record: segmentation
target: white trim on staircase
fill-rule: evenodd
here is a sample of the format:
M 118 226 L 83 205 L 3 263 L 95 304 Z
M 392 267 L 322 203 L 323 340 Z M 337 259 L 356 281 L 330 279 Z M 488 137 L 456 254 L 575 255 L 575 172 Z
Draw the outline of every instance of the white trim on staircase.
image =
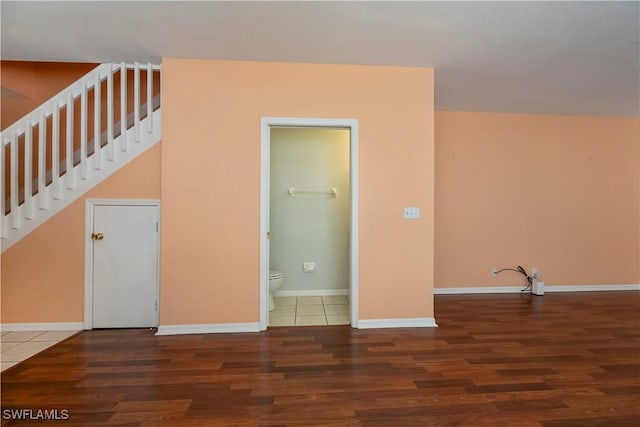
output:
M 226 323 L 204 324 L 190 324 L 168 325 L 159 325 L 156 335 L 170 335 L 193 334 L 226 333 L 234 333 L 257 332 L 261 331 L 259 322 L 240 322 L 236 323 Z
M 93 69 L 79 79 L 44 102 L 35 109 L 27 114 L 5 129 L 1 132 L 9 134 L 15 132 L 19 134 L 25 133 L 25 123 L 37 124 L 40 117 L 40 112 L 44 112 L 45 117 L 47 118 L 53 114 L 53 105 L 66 105 L 68 93 L 71 93 L 74 100 L 79 98 L 84 88 L 89 89 L 95 88 L 96 80 L 96 74 L 99 75 L 99 82 L 106 80 L 108 72 L 114 73 L 120 69 L 122 64 L 114 64 L 104 63 L 98 65 Z M 161 65 L 151 65 L 152 71 L 161 71 Z M 127 70 L 135 69 L 136 64 L 124 64 Z
M 38 331 L 80 331 L 84 330 L 84 326 L 83 322 L 46 322 L 44 323 L 4 323 L 0 324 L 0 331 L 5 332 L 15 332 Z
M 19 241 L 35 229 L 79 198 L 91 189 L 161 140 L 161 109 L 157 109 L 152 115 L 153 129 L 151 133 L 141 132 L 140 142 L 130 144 L 127 152 L 119 152 L 117 161 L 104 161 L 102 169 L 96 169 L 92 167 L 90 179 L 76 178 L 76 188 L 70 190 L 65 187 L 63 191 L 63 197 L 59 199 L 50 198 L 48 209 L 39 211 L 37 220 L 24 220 L 21 227 L 13 230 L 8 237 L 2 240 L 2 248 L 3 252 Z M 135 136 L 135 128 L 129 128 L 126 133 L 126 139 L 133 141 Z M 120 136 L 113 141 L 119 147 L 119 139 L 123 137 Z M 38 203 L 38 193 L 34 198 L 34 203 Z
M 9 151 L 10 172 L 7 177 L 10 190 L 5 194 L 5 185 L 1 186 L 0 197 L 0 234 L 3 252 L 121 167 L 161 139 L 160 109 L 152 110 L 159 104 L 161 95 L 153 96 L 153 73 L 161 70 L 161 65 L 117 64 L 106 63 L 98 66 L 1 132 L 0 163 L 4 164 L 5 154 Z M 122 77 L 119 87 L 122 100 L 132 91 L 127 84 L 123 70 L 134 68 L 134 79 L 133 90 L 134 98 L 132 127 L 128 124 L 130 115 L 125 103 L 120 103 L 121 119 L 119 123 L 114 122 L 114 79 L 114 74 L 119 71 Z M 80 135 L 75 135 L 77 123 L 73 115 L 67 114 L 66 120 L 61 121 L 61 111 L 66 108 L 70 112 L 78 98 L 80 103 Z M 141 95 L 140 78 L 141 73 L 147 73 L 147 104 L 140 106 Z M 95 126 L 91 136 L 87 133 L 90 123 L 104 122 L 106 118 L 106 128 L 103 133 L 101 126 Z M 106 106 L 102 107 L 100 87 L 106 79 Z M 25 155 L 22 161 L 18 155 L 21 137 L 25 144 Z M 93 112 L 87 103 L 91 91 L 94 95 Z M 80 139 L 79 151 L 72 154 L 76 140 L 73 135 Z M 24 189 L 19 189 L 20 178 L 24 174 Z M 67 136 L 63 142 L 59 135 L 66 129 Z M 115 129 L 120 126 L 120 135 L 114 139 Z M 141 108 L 146 108 L 146 116 L 142 121 Z M 47 157 L 51 158 L 51 169 L 47 170 Z M 37 138 L 31 138 L 32 132 L 37 132 Z M 37 161 L 37 171 L 31 167 Z M 51 153 L 46 147 L 51 143 Z M 50 125 L 51 137 L 47 136 Z M 145 133 L 140 129 L 145 125 Z M 61 155 L 64 146 L 65 156 Z M 33 194 L 34 186 L 38 191 Z
M 78 166 L 81 160 L 81 148 L 77 148 L 73 153 L 72 163 L 73 167 L 70 173 L 74 173 L 73 169 Z M 65 173 L 59 177 L 61 179 L 66 179 L 66 174 L 67 168 L 66 159 L 61 159 L 59 163 L 59 170 Z M 154 111 L 160 109 L 160 95 L 156 95 L 153 99 L 152 107 Z M 18 192 L 18 201 L 21 206 L 25 201 L 25 195 L 24 188 L 20 188 Z M 134 125 L 134 112 L 128 114 L 126 124 L 127 129 Z M 45 176 L 45 183 L 52 183 L 52 169 L 47 169 Z M 120 131 L 121 127 L 121 122 L 115 122 L 113 126 L 114 133 Z M 104 130 L 101 134 L 100 141 L 107 141 L 108 130 Z M 32 184 L 31 188 L 36 189 L 38 186 L 38 177 L 32 179 Z M 94 139 L 87 140 L 87 145 L 94 148 Z M 141 110 L 147 111 L 148 104 L 146 103 L 141 105 Z M 10 200 L 6 198 L 5 203 L 6 208 L 10 208 Z M 106 144 L 102 144 L 100 148 L 105 148 Z M 120 134 L 113 139 L 117 141 Z M 89 158 L 95 151 L 88 154 Z M 143 123 L 147 116 L 146 114 L 143 118 Z M 37 193 L 31 195 L 36 197 Z
M 562 292 L 589 292 L 612 291 L 640 291 L 640 284 L 606 284 L 584 285 L 545 285 L 544 288 L 545 293 Z M 434 295 L 469 294 L 512 293 L 530 293 L 529 290 L 522 292 L 524 286 L 505 286 L 501 287 L 470 287 L 448 288 L 434 288 Z

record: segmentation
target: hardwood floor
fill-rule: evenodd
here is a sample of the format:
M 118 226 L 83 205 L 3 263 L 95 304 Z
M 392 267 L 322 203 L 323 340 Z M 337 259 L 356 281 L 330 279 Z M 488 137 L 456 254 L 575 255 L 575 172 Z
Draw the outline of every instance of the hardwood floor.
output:
M 548 294 L 543 297 L 512 295 L 436 296 L 436 318 L 439 328 L 355 330 L 347 326 L 295 327 L 271 328 L 265 333 L 167 336 L 154 336 L 153 330 L 96 330 L 77 335 L 2 373 L 2 425 L 47 425 L 53 421 L 20 421 L 7 417 L 7 410 L 49 410 L 68 411 L 69 418 L 56 423 L 80 426 L 434 426 L 541 426 L 545 427 L 614 426 L 640 426 L 640 295 L 637 291 L 600 293 Z

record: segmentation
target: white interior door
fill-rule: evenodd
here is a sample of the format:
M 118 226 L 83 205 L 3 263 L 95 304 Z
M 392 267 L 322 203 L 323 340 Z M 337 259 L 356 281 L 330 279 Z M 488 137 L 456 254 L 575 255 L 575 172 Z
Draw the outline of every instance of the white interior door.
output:
M 93 213 L 93 290 L 92 294 L 93 328 L 153 327 L 158 325 L 157 307 L 158 285 L 158 206 L 140 205 L 95 205 Z

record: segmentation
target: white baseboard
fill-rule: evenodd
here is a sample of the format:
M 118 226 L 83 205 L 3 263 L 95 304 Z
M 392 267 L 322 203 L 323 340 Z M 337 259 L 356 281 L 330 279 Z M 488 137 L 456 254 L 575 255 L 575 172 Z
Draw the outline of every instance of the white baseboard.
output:
M 505 286 L 503 287 L 471 287 L 449 288 L 434 288 L 434 295 L 455 294 L 472 294 L 495 293 L 519 293 L 524 287 Z
M 608 291 L 640 291 L 640 284 L 615 284 L 607 285 L 603 284 L 597 285 L 545 285 L 544 288 L 545 293 L 562 292 L 585 292 Z M 525 286 L 506 286 L 502 287 L 471 287 L 449 288 L 434 288 L 434 295 L 459 294 L 477 294 L 500 293 L 520 293 Z M 531 293 L 528 289 L 525 293 Z
M 260 332 L 259 322 L 248 322 L 242 323 L 237 323 L 202 324 L 163 325 L 159 325 L 156 335 L 170 335 L 193 334 L 224 333 L 233 333 L 256 332 Z
M 425 318 L 413 318 L 379 319 L 359 319 L 357 326 L 360 329 L 389 328 L 425 327 L 437 327 L 435 318 L 431 317 Z
M 52 322 L 50 323 L 4 323 L 0 324 L 0 330 L 3 332 L 15 332 L 38 331 L 79 331 L 84 330 L 84 322 Z
M 640 291 L 640 284 L 623 284 L 601 285 L 557 285 L 549 286 L 545 284 L 544 289 L 545 293 L 548 292 L 583 292 L 606 291 Z
M 287 297 L 310 296 L 338 296 L 349 295 L 349 289 L 328 289 L 324 290 L 282 290 L 276 291 L 275 296 L 278 297 Z

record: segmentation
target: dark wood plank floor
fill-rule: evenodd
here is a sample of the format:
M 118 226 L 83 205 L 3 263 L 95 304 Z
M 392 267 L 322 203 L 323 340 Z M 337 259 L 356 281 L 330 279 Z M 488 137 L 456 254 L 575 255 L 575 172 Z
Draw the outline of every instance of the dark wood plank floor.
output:
M 67 410 L 70 418 L 57 424 L 85 426 L 541 426 L 545 427 L 614 426 L 640 426 L 640 295 L 636 291 L 574 294 L 512 295 L 436 296 L 436 329 L 356 330 L 346 326 L 272 328 L 263 333 L 174 336 L 155 337 L 150 330 L 94 330 L 77 335 L 2 373 L 2 425 L 48 425 L 56 422 L 6 420 L 7 409 Z

